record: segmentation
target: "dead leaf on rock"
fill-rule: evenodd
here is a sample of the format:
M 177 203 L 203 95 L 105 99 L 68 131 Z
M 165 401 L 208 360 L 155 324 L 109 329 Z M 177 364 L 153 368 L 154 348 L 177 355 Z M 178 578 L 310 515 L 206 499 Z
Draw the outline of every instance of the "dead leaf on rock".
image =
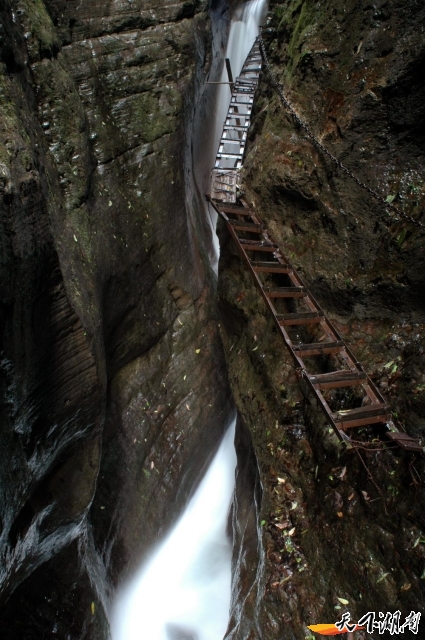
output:
M 342 497 L 339 493 L 335 491 L 335 506 L 337 510 L 340 510 L 343 506 L 343 501 Z

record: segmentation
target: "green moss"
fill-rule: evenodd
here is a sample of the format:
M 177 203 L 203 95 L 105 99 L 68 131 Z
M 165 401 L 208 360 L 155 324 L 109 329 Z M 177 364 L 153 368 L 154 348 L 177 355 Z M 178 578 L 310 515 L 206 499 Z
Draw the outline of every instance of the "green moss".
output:
M 148 92 L 135 96 L 131 103 L 131 117 L 138 125 L 141 136 L 144 142 L 151 142 L 160 137 L 175 130 L 175 115 L 179 112 L 181 104 L 181 99 L 180 95 L 177 91 L 170 88 L 165 90 L 160 96 Z
M 31 56 L 38 57 L 37 54 L 43 56 L 58 49 L 59 47 L 59 41 L 53 24 L 42 0 L 22 0 L 21 5 L 23 12 L 21 20 L 25 29 L 30 35 L 28 47 Z

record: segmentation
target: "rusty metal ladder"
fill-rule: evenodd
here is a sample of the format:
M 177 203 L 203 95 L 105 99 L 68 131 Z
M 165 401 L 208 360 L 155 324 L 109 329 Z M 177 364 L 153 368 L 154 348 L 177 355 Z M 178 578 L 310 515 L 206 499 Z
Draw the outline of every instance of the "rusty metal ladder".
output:
M 397 428 L 393 420 L 390 407 L 336 329 L 327 317 L 289 260 L 274 240 L 256 213 L 246 206 L 215 201 L 207 194 L 209 201 L 224 221 L 265 302 L 279 332 L 294 361 L 299 376 L 307 382 L 326 417 L 340 439 L 346 441 L 350 440 L 345 432 L 350 429 L 373 425 L 385 427 L 385 435 L 402 449 L 414 452 L 423 452 L 419 442 Z M 335 396 L 339 393 L 341 397 L 354 387 L 358 395 L 351 398 L 351 403 L 359 406 L 345 409 L 341 407 L 341 398 Z M 308 357 L 312 363 L 308 368 L 305 361 Z M 320 369 L 311 373 L 308 369 Z M 325 368 L 331 371 L 320 371 Z

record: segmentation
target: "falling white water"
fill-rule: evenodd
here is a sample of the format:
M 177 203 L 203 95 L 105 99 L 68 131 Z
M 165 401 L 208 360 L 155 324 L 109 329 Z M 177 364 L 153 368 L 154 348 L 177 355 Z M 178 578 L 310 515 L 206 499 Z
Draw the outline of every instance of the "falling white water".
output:
M 228 624 L 231 592 L 231 544 L 226 531 L 235 482 L 236 455 L 234 447 L 235 419 L 227 431 L 205 476 L 178 522 L 146 563 L 117 595 L 110 616 L 112 640 L 222 640 Z M 265 12 L 267 0 L 251 0 L 237 10 L 231 24 L 225 57 L 230 59 L 234 79 L 238 76 L 258 33 L 258 27 Z M 214 126 L 215 133 L 211 159 L 212 169 L 231 95 L 228 85 L 219 85 Z M 214 247 L 211 263 L 217 274 L 218 268 L 219 245 L 215 231 L 216 217 L 211 221 Z M 221 82 L 227 81 L 226 71 L 223 71 Z
M 236 458 L 234 446 L 235 419 L 225 435 L 215 456 L 197 490 L 175 527 L 133 579 L 118 595 L 111 616 L 111 632 L 113 640 L 221 640 L 227 628 L 229 613 L 231 585 L 231 543 L 226 532 L 230 506 L 234 489 Z
M 240 6 L 236 11 L 231 23 L 225 57 L 229 59 L 234 80 L 239 75 L 245 60 L 259 32 L 259 27 L 265 14 L 267 6 L 267 0 L 253 0 Z M 216 107 L 216 115 L 214 127 L 214 159 L 217 151 L 230 100 L 231 94 L 229 85 L 224 84 L 219 86 Z M 213 241 L 213 254 L 211 258 L 211 264 L 216 274 L 218 273 L 219 243 L 216 231 L 217 213 L 210 211 Z M 220 82 L 228 82 L 227 72 L 224 66 Z

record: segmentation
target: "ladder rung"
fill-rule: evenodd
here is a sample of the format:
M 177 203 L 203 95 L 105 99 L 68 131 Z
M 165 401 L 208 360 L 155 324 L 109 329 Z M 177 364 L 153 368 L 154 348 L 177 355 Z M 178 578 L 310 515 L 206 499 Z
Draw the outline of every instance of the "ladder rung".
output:
M 241 221 L 229 220 L 229 224 L 236 230 L 241 230 L 252 231 L 256 232 L 257 230 L 259 233 L 263 230 L 263 226 L 259 224 Z
M 284 273 L 286 274 L 292 272 L 292 269 L 288 265 L 270 261 L 255 261 L 251 260 L 250 263 L 256 272 L 273 273 Z
M 332 419 L 333 419 L 338 427 L 343 429 L 364 426 L 370 424 L 388 422 L 391 418 L 391 411 L 389 406 L 385 403 L 381 403 L 377 404 L 371 405 L 349 410 L 341 411 L 331 414 Z
M 229 126 L 233 126 L 231 127 L 237 126 L 249 128 L 250 124 L 250 114 L 246 114 L 235 112 L 236 113 L 231 112 L 233 113 L 228 113 L 226 117 L 226 125 Z M 232 125 L 227 122 L 230 120 L 234 120 L 239 121 L 236 125 Z M 242 124 L 240 121 L 242 120 L 246 121 Z
M 305 344 L 296 345 L 292 345 L 292 349 L 298 354 L 302 357 L 312 356 L 326 354 L 338 353 L 344 349 L 345 345 L 343 341 L 338 341 L 334 342 L 328 342 Z
M 217 159 L 230 158 L 236 158 L 240 160 L 242 160 L 243 154 L 235 154 L 220 152 L 222 153 L 218 153 L 216 157 Z M 215 167 L 218 168 L 220 167 Z
M 267 244 L 260 241 L 238 240 L 243 247 L 245 251 L 251 251 L 276 252 L 277 246 L 273 244 Z
M 235 205 L 233 206 L 229 204 L 224 204 L 226 205 L 220 205 L 220 210 L 225 213 L 233 214 L 238 215 L 250 216 L 254 215 L 254 211 L 250 209 L 243 207 Z
M 422 447 L 417 440 L 411 437 L 407 434 L 403 432 L 387 432 L 386 436 L 394 442 L 400 447 L 404 449 L 409 451 L 413 451 L 422 452 L 423 448 Z
M 236 106 L 252 107 L 253 103 L 253 99 L 251 97 L 250 100 L 245 102 L 234 100 L 232 99 L 229 106 L 232 107 Z
M 309 379 L 312 384 L 319 389 L 325 389 L 340 388 L 348 386 L 359 385 L 367 381 L 367 376 L 365 372 L 342 371 L 335 371 L 328 373 L 309 376 Z
M 319 311 L 315 312 L 307 312 L 287 314 L 278 314 L 277 318 L 280 324 L 284 326 L 288 326 L 302 324 L 319 323 L 324 316 L 323 312 Z
M 221 138 L 220 140 L 220 144 L 224 145 L 225 144 L 236 144 L 240 146 L 245 147 L 246 141 L 245 139 L 231 138 Z
M 234 85 L 236 89 L 237 87 L 241 88 L 244 87 L 249 88 L 253 87 L 254 89 L 257 82 L 257 78 L 245 78 L 240 76 L 236 81 Z M 254 93 L 254 91 L 251 92 Z
M 306 291 L 305 287 L 298 287 L 292 286 L 294 287 L 282 287 L 274 289 L 266 290 L 267 296 L 271 298 L 300 298 L 306 296 Z
M 248 128 L 249 125 L 247 124 L 243 124 L 245 125 L 224 125 L 223 130 L 230 130 L 241 131 L 246 132 Z

